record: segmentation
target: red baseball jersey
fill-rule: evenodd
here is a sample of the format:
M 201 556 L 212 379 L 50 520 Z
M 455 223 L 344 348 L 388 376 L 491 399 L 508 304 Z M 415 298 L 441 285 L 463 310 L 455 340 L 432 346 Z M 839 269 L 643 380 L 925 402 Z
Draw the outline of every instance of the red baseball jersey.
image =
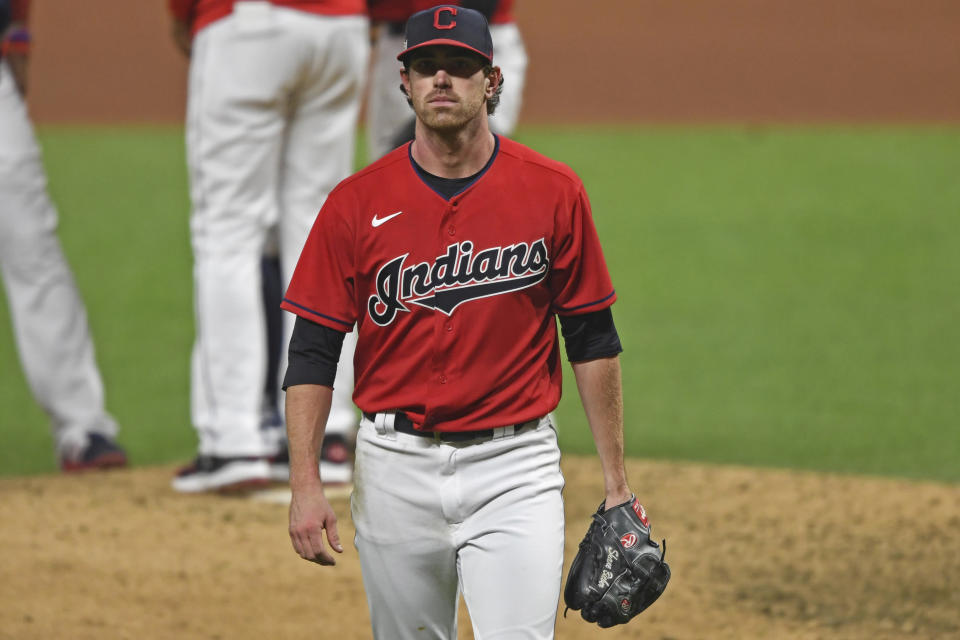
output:
M 433 0 L 367 0 L 367 9 L 371 20 L 402 23 L 406 21 L 409 16 L 416 12 L 443 3 L 438 1 L 430 4 L 424 4 Z
M 499 136 L 493 158 L 479 178 L 449 201 L 436 192 L 419 176 L 406 144 L 338 185 L 325 202 L 310 233 L 281 308 L 331 328 L 347 332 L 357 322 L 354 402 L 365 412 L 403 410 L 419 428 L 442 431 L 476 430 L 524 422 L 554 410 L 561 396 L 561 364 L 555 314 L 574 315 L 604 309 L 616 300 L 583 185 L 571 168 Z
M 11 22 L 16 23 L 26 23 L 28 19 L 30 0 L 10 0 L 10 14 Z
M 490 20 L 490 24 L 502 24 L 514 22 L 513 11 L 513 0 L 501 0 L 497 5 Z
M 451 2 L 443 2 L 439 0 L 367 0 L 368 11 L 371 20 L 404 23 L 413 13 L 431 8 L 439 4 L 460 4 L 459 0 Z M 490 24 L 500 24 L 509 23 L 514 21 L 512 12 L 513 0 L 500 0 L 496 5 L 490 20 Z
M 236 0 L 168 0 L 169 10 L 174 17 L 190 24 L 194 33 L 211 23 L 230 14 Z M 345 15 L 366 14 L 365 0 L 269 0 L 272 4 L 324 15 Z

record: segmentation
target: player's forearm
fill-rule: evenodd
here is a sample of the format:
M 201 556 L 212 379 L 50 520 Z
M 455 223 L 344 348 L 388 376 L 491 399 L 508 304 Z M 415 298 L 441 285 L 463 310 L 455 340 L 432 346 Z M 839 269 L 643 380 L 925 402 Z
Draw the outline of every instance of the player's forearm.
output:
M 302 384 L 288 387 L 286 391 L 286 414 L 287 432 L 290 461 L 290 483 L 293 490 L 319 484 L 321 480 L 318 469 L 319 454 L 332 399 L 332 389 L 326 386 L 311 384 Z
M 624 465 L 623 409 L 620 363 L 618 356 L 572 363 L 579 393 L 600 459 L 604 476 L 607 506 L 611 507 L 629 499 L 631 494 L 628 486 Z

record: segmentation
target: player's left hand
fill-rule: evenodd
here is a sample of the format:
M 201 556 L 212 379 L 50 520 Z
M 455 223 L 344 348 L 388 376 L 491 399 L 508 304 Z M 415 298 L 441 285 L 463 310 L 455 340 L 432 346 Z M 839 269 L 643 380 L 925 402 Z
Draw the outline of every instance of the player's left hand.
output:
M 294 490 L 292 494 L 289 515 L 289 533 L 294 549 L 302 558 L 324 566 L 332 566 L 336 564 L 335 558 L 324 543 L 323 534 L 325 529 L 329 547 L 338 553 L 343 552 L 337 528 L 337 518 L 335 512 L 323 493 L 322 484 L 306 489 Z
M 583 618 L 604 628 L 626 623 L 652 604 L 665 589 L 670 577 L 670 567 L 663 561 L 665 550 L 650 539 L 650 525 L 643 507 L 634 496 L 628 500 L 606 510 L 603 503 L 596 513 L 569 571 L 564 596 L 567 607 L 580 611 Z

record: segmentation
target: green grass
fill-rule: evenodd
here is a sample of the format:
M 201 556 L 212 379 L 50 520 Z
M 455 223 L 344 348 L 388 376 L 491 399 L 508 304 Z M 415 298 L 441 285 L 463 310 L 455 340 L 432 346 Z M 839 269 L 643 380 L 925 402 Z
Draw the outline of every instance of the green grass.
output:
M 518 139 L 572 166 L 585 181 L 619 298 L 613 310 L 622 339 L 628 450 L 631 455 L 960 481 L 960 395 L 956 391 L 960 370 L 960 251 L 960 129 L 527 128 Z M 61 236 L 88 305 L 111 409 L 123 425 L 122 440 L 140 464 L 188 458 L 195 447 L 188 412 L 188 359 L 192 333 L 190 261 L 182 135 L 177 129 L 115 130 L 44 129 L 41 136 L 53 194 L 61 210 Z M 30 399 L 15 359 L 6 310 L 0 311 L 0 403 L 0 474 L 53 469 L 45 418 Z M 569 382 L 557 413 L 565 451 L 593 451 L 574 385 Z
M 622 335 L 629 451 L 637 455 L 960 480 L 960 327 L 960 254 L 957 250 L 960 230 L 960 133 L 956 131 L 730 130 L 600 131 L 527 133 L 522 139 L 551 155 L 566 159 L 581 174 L 591 194 L 595 216 L 619 295 L 614 314 Z M 572 451 L 593 450 L 577 410 L 576 394 L 568 392 L 559 412 L 565 426 L 562 443 Z

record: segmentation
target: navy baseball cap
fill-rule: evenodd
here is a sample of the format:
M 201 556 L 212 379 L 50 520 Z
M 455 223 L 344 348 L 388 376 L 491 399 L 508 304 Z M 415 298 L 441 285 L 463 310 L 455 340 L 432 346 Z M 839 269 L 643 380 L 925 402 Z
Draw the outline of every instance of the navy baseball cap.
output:
M 492 62 L 493 54 L 493 44 L 487 20 L 483 14 L 475 10 L 453 5 L 440 5 L 414 14 L 406 21 L 404 50 L 396 57 L 402 61 L 414 50 L 433 45 L 444 45 L 464 48 L 484 57 L 487 61 Z

